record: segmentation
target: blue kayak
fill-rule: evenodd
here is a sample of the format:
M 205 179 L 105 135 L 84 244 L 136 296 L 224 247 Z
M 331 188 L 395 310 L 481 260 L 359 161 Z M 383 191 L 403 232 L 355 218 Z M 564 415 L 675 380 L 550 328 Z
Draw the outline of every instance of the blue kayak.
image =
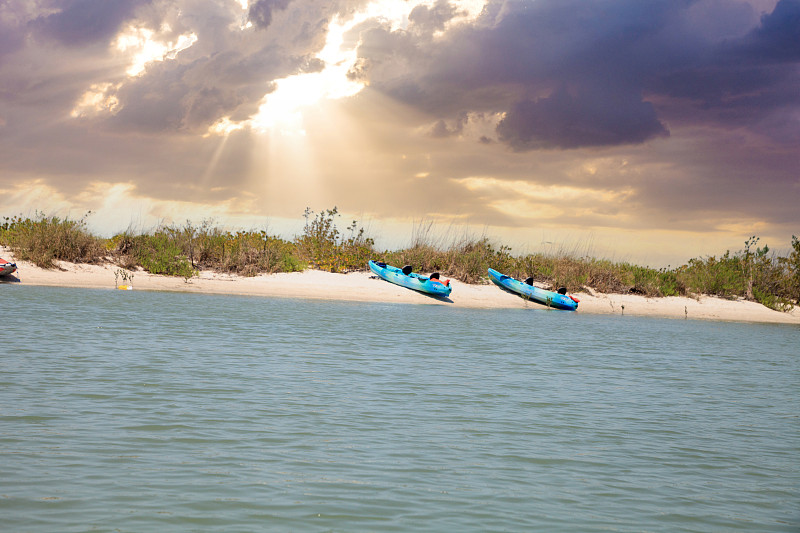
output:
M 517 280 L 509 276 L 503 274 L 489 267 L 488 271 L 489 277 L 495 284 L 504 289 L 546 306 L 564 310 L 576 310 L 578 306 L 579 301 L 571 296 L 539 288 Z
M 380 262 L 370 260 L 368 264 L 371 271 L 386 281 L 414 290 L 428 294 L 441 297 L 446 297 L 450 295 L 452 289 L 448 279 L 444 283 L 438 279 L 438 274 L 432 274 L 430 278 L 411 272 L 410 266 L 402 269 Z

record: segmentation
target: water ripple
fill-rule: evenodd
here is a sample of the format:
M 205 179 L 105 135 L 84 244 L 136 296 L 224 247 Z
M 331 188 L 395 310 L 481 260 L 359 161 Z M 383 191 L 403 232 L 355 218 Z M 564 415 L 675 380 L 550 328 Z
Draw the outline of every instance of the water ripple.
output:
M 798 327 L 590 316 L 531 309 L 491 311 L 385 304 L 366 304 L 11 286 L 1 288 L 4 307 L 16 309 L 0 332 L 0 511 L 7 531 L 437 531 L 797 531 L 800 526 L 800 458 Z

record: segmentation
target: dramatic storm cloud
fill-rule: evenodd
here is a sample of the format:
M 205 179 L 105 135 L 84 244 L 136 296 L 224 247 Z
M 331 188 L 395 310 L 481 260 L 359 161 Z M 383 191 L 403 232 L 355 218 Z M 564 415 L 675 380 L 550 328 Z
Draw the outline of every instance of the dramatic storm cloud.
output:
M 0 215 L 92 209 L 111 232 L 125 227 L 134 217 L 159 220 L 213 217 L 241 224 L 272 218 L 297 219 L 307 205 L 320 210 L 334 205 L 392 227 L 418 219 L 470 223 L 529 247 L 552 237 L 599 241 L 609 250 L 654 261 L 735 247 L 755 233 L 779 248 L 800 231 L 800 17 L 800 0 L 489 0 L 338 0 L 14 0 L 0 4 Z
M 668 135 L 668 112 L 658 113 L 652 101 L 664 97 L 688 97 L 683 107 L 700 122 L 711 119 L 736 121 L 713 111 L 723 95 L 725 112 L 732 106 L 741 108 L 738 125 L 756 127 L 768 113 L 784 105 L 797 106 L 797 64 L 800 45 L 798 13 L 800 2 L 782 1 L 754 27 L 752 10 L 737 2 L 713 2 L 715 10 L 699 2 L 657 1 L 653 2 L 562 0 L 558 1 L 522 1 L 488 5 L 478 21 L 434 43 L 431 24 L 413 24 L 408 32 L 373 31 L 365 38 L 361 51 L 365 64 L 372 67 L 371 85 L 402 101 L 445 119 L 472 112 L 505 113 L 498 127 L 499 138 L 517 150 L 636 144 Z M 713 31 L 703 32 L 704 24 L 716 24 Z M 726 24 L 715 17 L 728 17 Z

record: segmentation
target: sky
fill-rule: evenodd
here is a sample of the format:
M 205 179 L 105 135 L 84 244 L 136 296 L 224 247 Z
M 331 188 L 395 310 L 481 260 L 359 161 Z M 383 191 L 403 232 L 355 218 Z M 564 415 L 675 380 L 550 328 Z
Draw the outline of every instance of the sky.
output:
M 0 0 L 0 216 L 44 214 L 86 220 L 91 232 L 103 236 L 167 224 L 208 223 L 232 229 L 264 229 L 289 239 L 302 231 L 306 207 L 316 213 L 337 206 L 342 229 L 356 219 L 382 248 L 401 249 L 421 235 L 438 242 L 484 236 L 521 254 L 534 252 L 583 254 L 653 266 L 678 266 L 692 258 L 739 250 L 752 234 L 775 250 L 786 250 L 800 225 L 800 0 L 72 0 Z

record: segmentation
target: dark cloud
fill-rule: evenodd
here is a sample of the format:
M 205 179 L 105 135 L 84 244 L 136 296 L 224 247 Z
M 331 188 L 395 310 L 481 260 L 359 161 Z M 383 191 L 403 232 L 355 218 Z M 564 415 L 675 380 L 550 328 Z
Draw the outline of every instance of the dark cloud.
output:
M 373 87 L 443 120 L 468 112 L 506 113 L 498 128 L 498 137 L 517 151 L 547 148 L 571 148 L 636 144 L 667 135 L 671 120 L 728 120 L 755 130 L 769 128 L 771 110 L 798 104 L 797 63 L 800 52 L 800 0 L 783 0 L 759 21 L 752 8 L 735 0 L 682 1 L 664 0 L 641 2 L 634 0 L 539 0 L 489 3 L 477 23 L 449 29 L 445 38 L 433 38 L 454 13 L 437 4 L 439 16 L 421 8 L 406 31 L 372 30 L 365 35 L 360 50 L 362 73 Z M 663 98 L 687 98 L 680 106 Z M 713 108 L 720 103 L 725 112 Z
M 438 0 L 436 4 L 432 7 L 424 6 L 416 6 L 410 13 L 408 19 L 415 29 L 424 33 L 430 33 L 434 31 L 440 31 L 444 29 L 446 23 L 460 12 L 446 0 Z
M 249 7 L 249 19 L 257 28 L 266 28 L 270 26 L 273 18 L 273 11 L 286 9 L 291 0 L 258 0 Z
M 32 24 L 38 34 L 56 40 L 62 44 L 69 46 L 81 46 L 98 42 L 107 43 L 117 32 L 122 24 L 133 16 L 136 8 L 141 5 L 150 3 L 150 0 L 68 0 L 54 3 L 61 9 L 53 14 L 41 16 L 34 20 Z
M 637 98 L 597 91 L 589 95 L 579 94 L 574 96 L 562 87 L 548 97 L 532 101 L 524 101 L 514 104 L 497 127 L 499 139 L 518 151 L 545 148 L 570 148 L 617 145 L 622 144 L 638 144 L 657 136 L 668 136 L 667 130 L 657 119 L 652 105 Z
M 767 14 L 762 17 L 760 26 L 734 46 L 734 54 L 738 53 L 758 63 L 795 63 L 800 61 L 800 0 L 780 0 L 771 14 Z
M 779 143 L 797 143 L 800 121 L 790 118 L 800 107 L 800 69 L 800 0 L 780 0 L 772 13 L 763 16 L 758 27 L 738 38 L 723 40 L 705 48 L 695 61 L 687 63 L 653 77 L 647 86 L 654 94 L 670 98 L 662 103 L 663 113 L 676 123 L 687 124 L 705 123 L 728 127 L 744 127 L 767 136 Z
M 445 121 L 440 119 L 435 122 L 430 131 L 430 136 L 437 138 L 444 138 L 460 134 L 464 129 L 464 125 L 468 122 L 468 118 L 466 115 L 458 116 L 455 121 L 449 124 Z
M 371 85 L 432 114 L 449 116 L 471 112 L 508 113 L 498 130 L 499 138 L 517 150 L 557 147 L 562 148 L 637 143 L 666 134 L 666 127 L 657 117 L 653 106 L 642 98 L 646 78 L 668 61 L 664 56 L 685 54 L 690 43 L 670 44 L 665 37 L 682 2 L 613 2 L 542 1 L 489 4 L 477 24 L 451 30 L 449 39 L 432 47 L 434 33 L 454 14 L 446 11 L 436 26 L 423 17 L 405 33 L 377 30 L 366 36 L 360 51 L 369 69 Z M 416 65 L 410 77 L 406 75 L 405 65 Z

